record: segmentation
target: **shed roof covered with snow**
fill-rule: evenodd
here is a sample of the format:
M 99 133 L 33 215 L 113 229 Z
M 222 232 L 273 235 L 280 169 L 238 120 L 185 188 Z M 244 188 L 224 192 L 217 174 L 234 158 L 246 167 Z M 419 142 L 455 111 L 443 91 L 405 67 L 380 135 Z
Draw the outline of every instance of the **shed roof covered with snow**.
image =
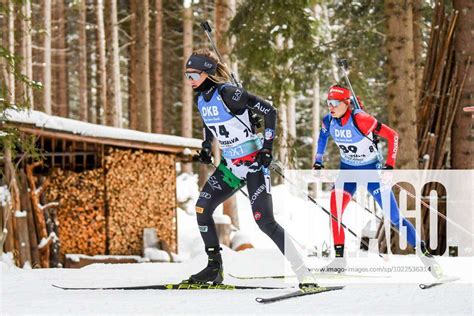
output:
M 5 124 L 9 125 L 13 125 L 21 131 L 41 136 L 67 139 L 72 141 L 97 143 L 107 145 L 151 150 L 179 154 L 186 149 L 197 149 L 201 147 L 202 140 L 169 135 L 156 134 L 95 124 L 72 119 L 49 115 L 38 111 L 14 111 L 10 110 L 6 112 L 7 119 Z

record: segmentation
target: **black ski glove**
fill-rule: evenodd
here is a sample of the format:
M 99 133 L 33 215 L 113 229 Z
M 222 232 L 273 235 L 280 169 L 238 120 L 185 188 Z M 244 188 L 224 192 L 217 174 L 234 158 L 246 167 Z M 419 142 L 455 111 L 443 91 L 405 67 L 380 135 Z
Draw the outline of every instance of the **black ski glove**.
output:
M 205 164 L 211 164 L 212 162 L 212 152 L 211 145 L 207 142 L 203 142 L 202 146 L 202 150 L 200 151 L 195 155 L 193 155 L 193 161 L 199 162 Z
M 271 150 L 264 148 L 257 153 L 256 157 L 256 161 L 259 165 L 264 167 L 267 168 L 271 163 L 273 158 L 272 155 Z

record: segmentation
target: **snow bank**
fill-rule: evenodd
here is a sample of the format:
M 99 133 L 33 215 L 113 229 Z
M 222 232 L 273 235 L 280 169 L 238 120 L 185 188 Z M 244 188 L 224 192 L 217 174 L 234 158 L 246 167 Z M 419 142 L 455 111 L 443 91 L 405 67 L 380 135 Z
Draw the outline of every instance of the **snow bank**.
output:
M 9 252 L 7 253 L 3 253 L 2 251 L 2 254 L 0 258 L 0 262 L 1 268 L 2 273 L 8 271 L 17 269 L 16 264 L 15 266 L 14 260 L 13 253 Z
M 18 218 L 27 217 L 27 212 L 25 211 L 16 211 L 15 213 L 15 217 Z
M 133 259 L 137 261 L 138 262 L 147 262 L 151 261 L 147 258 L 143 258 L 139 256 L 127 255 L 98 255 L 92 256 L 80 254 L 65 254 L 66 258 L 74 262 L 80 262 L 81 259 L 95 259 L 99 260 L 116 259 Z
M 152 261 L 161 262 L 170 262 L 170 258 L 171 259 L 168 253 L 162 250 L 155 248 L 149 248 L 151 247 L 144 249 L 144 257 L 147 258 Z
M 181 206 L 189 215 L 195 212 L 194 208 L 199 195 L 198 179 L 198 175 L 194 174 L 183 173 L 177 177 L 176 188 L 177 197 L 177 201 L 182 204 Z
M 0 186 L 0 203 L 2 207 L 6 207 L 6 205 L 10 202 L 11 198 L 10 193 L 7 186 L 5 184 L 4 186 Z
M 228 215 L 222 214 L 214 214 L 213 217 L 215 224 L 231 224 L 231 219 Z
M 239 230 L 235 232 L 232 238 L 231 244 L 231 248 L 234 250 L 245 244 L 252 244 L 251 237 L 246 233 Z

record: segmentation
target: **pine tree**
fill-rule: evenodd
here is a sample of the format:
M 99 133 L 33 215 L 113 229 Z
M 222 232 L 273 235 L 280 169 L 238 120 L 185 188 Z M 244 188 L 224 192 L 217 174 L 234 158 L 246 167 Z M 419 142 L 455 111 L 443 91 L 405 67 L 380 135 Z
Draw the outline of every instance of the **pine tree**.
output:
M 136 23 L 137 29 L 135 47 L 136 45 L 136 83 L 137 99 L 138 121 L 138 130 L 146 132 L 151 132 L 151 110 L 150 93 L 149 42 L 149 0 L 143 0 L 135 4 Z
M 387 19 L 387 34 L 386 47 L 388 55 L 388 59 L 387 63 L 389 80 L 387 89 L 388 97 L 389 120 L 391 127 L 395 129 L 399 135 L 399 146 L 397 163 L 397 167 L 408 169 L 416 169 L 418 166 L 417 162 L 418 154 L 416 136 L 416 99 L 415 62 L 413 36 L 413 0 L 406 1 L 402 3 L 394 0 L 385 0 L 385 12 Z
M 463 107 L 469 106 L 473 106 L 474 90 L 474 69 L 473 65 L 474 53 L 474 46 L 472 34 L 474 27 L 474 5 L 472 1 L 466 0 L 453 0 L 454 8 L 459 11 L 458 21 L 456 26 L 455 35 L 455 46 L 456 62 L 458 66 L 458 74 L 459 78 L 463 78 L 468 66 L 469 69 L 463 91 L 461 93 L 461 101 L 454 120 L 452 128 L 451 146 L 452 160 L 452 167 L 455 169 L 472 169 L 473 164 L 472 153 L 473 149 L 472 140 L 472 121 L 471 114 L 463 111 Z

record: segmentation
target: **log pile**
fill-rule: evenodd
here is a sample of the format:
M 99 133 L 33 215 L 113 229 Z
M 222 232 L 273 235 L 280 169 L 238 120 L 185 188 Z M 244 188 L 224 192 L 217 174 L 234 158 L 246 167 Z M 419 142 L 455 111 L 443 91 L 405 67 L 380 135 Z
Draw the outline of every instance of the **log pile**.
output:
M 65 254 L 72 253 L 79 253 L 89 255 L 105 254 L 106 250 L 106 232 L 105 201 L 104 197 L 105 193 L 103 171 L 102 167 L 97 169 L 77 173 L 70 171 L 66 171 L 59 169 L 55 169 L 50 177 L 51 181 L 46 194 L 47 199 L 60 202 L 57 214 L 59 225 L 59 235 L 61 239 L 61 259 Z
M 455 54 L 454 35 L 458 14 L 457 10 L 447 15 L 445 5 L 437 2 L 433 16 L 432 29 L 428 50 L 427 61 L 423 79 L 424 85 L 419 103 L 421 114 L 418 124 L 419 154 L 423 169 L 447 169 L 449 151 L 447 147 L 449 142 L 451 128 L 460 103 L 462 91 L 469 71 L 469 66 L 459 77 Z M 438 216 L 438 248 L 431 253 L 442 254 L 446 245 L 445 227 L 446 223 L 442 216 Z M 426 203 L 422 203 L 423 238 L 429 242 L 429 209 Z M 435 190 L 440 198 L 445 195 L 444 188 L 436 183 L 423 187 L 423 201 L 427 201 L 431 191 Z M 445 201 L 441 200 L 437 211 L 446 216 Z
M 170 246 L 171 251 L 176 252 L 176 233 L 175 210 L 176 205 L 175 166 L 174 156 L 140 151 L 110 149 L 105 159 L 106 175 L 106 190 L 108 214 L 108 230 L 109 254 L 134 255 L 142 255 L 142 248 L 143 232 L 144 228 L 156 228 L 158 236 Z
M 419 146 L 419 156 L 422 163 L 421 168 L 426 169 L 445 169 L 448 153 L 446 147 L 455 114 L 459 106 L 461 94 L 468 72 L 468 68 L 462 76 L 463 80 L 458 80 L 458 68 L 456 64 L 453 38 L 458 12 L 454 12 L 449 15 L 445 12 L 445 5 L 437 2 L 432 21 L 432 27 L 428 49 L 426 64 L 423 77 L 423 84 L 419 101 L 420 115 L 417 121 Z

